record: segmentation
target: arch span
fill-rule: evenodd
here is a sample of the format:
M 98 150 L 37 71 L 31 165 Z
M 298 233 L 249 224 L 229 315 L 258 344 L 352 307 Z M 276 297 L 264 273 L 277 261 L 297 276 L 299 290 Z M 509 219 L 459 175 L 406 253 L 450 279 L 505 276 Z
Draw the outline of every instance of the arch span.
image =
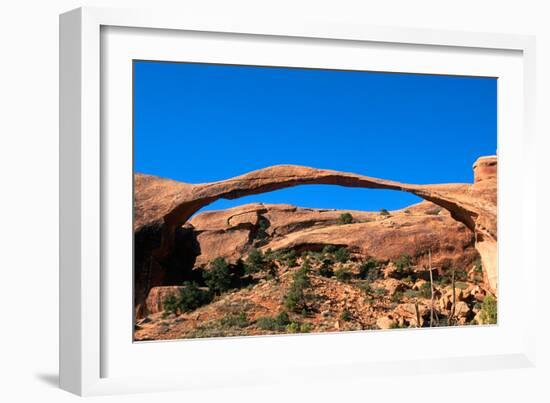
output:
M 452 217 L 465 225 L 475 233 L 476 247 L 481 256 L 487 283 L 491 290 L 496 293 L 497 287 L 497 259 L 496 178 L 497 160 L 495 156 L 479 158 L 473 166 L 475 179 L 473 184 L 445 184 L 423 185 L 408 184 L 350 173 L 291 165 L 271 166 L 239 176 L 216 182 L 201 184 L 189 184 L 142 174 L 135 174 L 134 232 L 147 225 L 156 224 L 162 227 L 162 236 L 160 246 L 153 252 L 157 258 L 162 259 L 172 251 L 176 229 L 185 223 L 192 215 L 203 207 L 221 198 L 235 199 L 243 196 L 262 193 L 294 186 L 312 184 L 329 184 L 341 186 L 402 191 L 412 193 L 449 211 Z

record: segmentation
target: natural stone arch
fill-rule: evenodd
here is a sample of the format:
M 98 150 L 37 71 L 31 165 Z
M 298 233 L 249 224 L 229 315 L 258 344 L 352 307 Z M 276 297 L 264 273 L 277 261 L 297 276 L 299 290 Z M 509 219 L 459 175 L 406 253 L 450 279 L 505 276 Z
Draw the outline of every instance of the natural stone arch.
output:
M 452 217 L 466 226 L 475 233 L 475 245 L 481 257 L 487 284 L 493 293 L 497 292 L 497 254 L 496 179 L 497 161 L 495 156 L 479 158 L 474 165 L 474 184 L 447 184 L 421 185 L 407 184 L 350 173 L 291 165 L 281 165 L 268 167 L 239 176 L 221 181 L 203 184 L 188 184 L 147 175 L 135 174 L 135 211 L 134 232 L 149 224 L 162 224 L 162 237 L 160 247 L 154 251 L 155 256 L 161 260 L 172 251 L 175 230 L 181 226 L 195 213 L 205 206 L 219 199 L 234 199 L 249 195 L 262 193 L 295 186 L 310 184 L 330 184 L 348 187 L 397 190 L 412 193 L 449 211 Z

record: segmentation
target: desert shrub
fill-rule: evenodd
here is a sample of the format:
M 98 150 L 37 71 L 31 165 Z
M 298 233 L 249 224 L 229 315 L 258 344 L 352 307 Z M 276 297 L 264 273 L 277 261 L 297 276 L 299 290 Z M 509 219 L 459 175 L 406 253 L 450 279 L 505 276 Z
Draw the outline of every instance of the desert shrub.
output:
M 342 224 L 351 224 L 353 220 L 353 216 L 349 213 L 345 212 L 347 213 L 342 213 L 339 217 L 339 223 Z
M 483 272 L 482 267 L 482 263 L 480 258 L 476 259 L 475 264 L 474 272 L 478 274 L 482 274 Z
M 395 303 L 399 303 L 403 298 L 404 294 L 402 293 L 404 292 L 398 291 L 391 296 L 391 301 Z
M 229 289 L 231 284 L 231 275 L 229 267 L 227 263 L 224 258 L 218 257 L 211 262 L 208 270 L 203 273 L 203 277 L 206 284 L 212 292 L 219 294 Z
M 323 256 L 322 252 L 318 251 L 308 251 L 303 254 L 302 253 L 302 257 L 312 260 L 317 261 L 321 261 L 323 260 Z
M 381 208 L 380 211 L 380 215 L 385 216 L 389 216 L 390 214 L 388 210 L 384 208 Z
M 267 330 L 273 330 L 271 331 L 279 330 L 279 327 L 275 319 L 271 317 L 261 317 L 256 320 L 256 324 L 260 329 Z
M 245 312 L 239 312 L 241 313 L 227 315 L 223 318 L 220 321 L 221 325 L 225 327 L 236 327 L 243 328 L 248 326 L 249 322 Z
M 257 319 L 256 324 L 258 327 L 264 330 L 280 331 L 284 329 L 291 322 L 287 313 L 283 311 L 274 317 L 261 317 Z
M 310 268 L 307 259 L 303 264 L 301 268 L 294 273 L 293 280 L 289 290 L 285 296 L 284 303 L 286 308 L 292 311 L 299 312 L 306 308 L 307 298 L 305 291 L 306 288 L 310 287 L 309 272 Z
M 186 312 L 194 310 L 203 305 L 209 303 L 212 299 L 212 293 L 208 291 L 201 289 L 193 282 L 186 282 L 180 290 L 179 296 L 177 298 L 177 305 L 181 311 Z
M 287 309 L 297 312 L 299 312 L 303 309 L 302 307 L 306 302 L 306 298 L 304 290 L 300 288 L 293 286 L 288 292 L 285 296 L 284 300 L 284 304 Z
M 357 282 L 357 287 L 367 295 L 371 294 L 373 291 L 370 282 L 367 281 Z
M 298 333 L 300 330 L 300 323 L 296 322 L 292 322 L 286 326 L 285 330 L 289 333 Z
M 338 281 L 345 282 L 349 282 L 352 278 L 352 274 L 349 270 L 345 268 L 341 268 L 341 269 L 335 271 L 335 276 Z
M 407 209 L 403 211 L 405 212 L 404 213 L 408 215 L 412 214 L 411 213 L 411 211 Z
M 297 264 L 297 255 L 295 250 L 291 249 L 285 251 L 279 252 L 278 257 L 279 260 L 284 264 L 289 267 L 295 267 Z
M 290 321 L 289 316 L 286 311 L 282 311 L 275 317 L 276 323 L 281 326 L 283 326 L 289 323 Z
M 430 283 L 426 283 L 428 282 L 424 283 L 419 287 L 418 293 L 419 291 L 419 296 L 423 298 L 431 298 L 431 287 Z
M 301 323 L 298 321 L 293 321 L 289 323 L 288 323 L 285 328 L 286 332 L 291 333 L 308 333 L 310 332 L 312 327 L 310 323 L 304 322 L 305 323 Z
M 451 285 L 452 283 L 452 274 L 448 273 L 446 274 L 440 275 L 435 277 L 434 279 L 434 283 L 439 284 L 437 285 L 444 286 Z M 457 281 L 458 280 L 456 276 L 455 277 L 455 281 Z
M 329 278 L 334 276 L 334 271 L 332 265 L 333 264 L 329 261 L 324 261 L 321 266 L 319 270 L 319 274 L 322 276 Z
M 456 269 L 455 272 L 455 281 L 468 281 L 468 275 L 466 270 L 462 269 Z
M 344 321 L 348 321 L 352 320 L 352 314 L 346 309 L 344 310 L 343 310 L 340 316 L 340 319 Z
M 177 314 L 179 308 L 178 303 L 178 298 L 173 294 L 169 294 L 163 301 L 163 307 L 164 311 L 168 314 L 172 313 Z
M 333 245 L 327 245 L 323 247 L 322 253 L 326 255 L 329 254 L 333 254 L 338 248 L 337 246 Z
M 343 263 L 347 262 L 350 258 L 350 254 L 347 248 L 343 247 L 341 247 L 336 250 L 333 254 L 334 258 L 337 262 Z
M 416 298 L 420 297 L 420 292 L 416 290 L 408 289 L 404 291 L 403 294 L 406 298 Z
M 264 254 L 264 260 L 267 261 L 273 261 L 276 257 L 276 252 L 275 252 L 270 248 L 268 248 Z
M 384 288 L 377 288 L 374 290 L 374 294 L 377 296 L 384 296 L 386 293 L 386 289 Z
M 253 248 L 250 252 L 246 260 L 245 265 L 245 272 L 249 274 L 257 272 L 261 270 L 265 261 L 264 259 L 264 255 L 259 249 Z
M 404 271 L 409 269 L 411 265 L 411 259 L 409 255 L 405 254 L 404 254 L 394 262 L 395 266 L 398 271 Z
M 435 208 L 431 208 L 425 211 L 425 214 L 430 215 L 437 215 L 441 212 L 441 208 L 437 207 L 433 207 Z
M 376 280 L 380 275 L 379 268 L 379 263 L 374 259 L 370 259 L 365 262 L 363 262 L 359 268 L 359 272 L 358 277 L 361 279 L 368 279 L 372 281 Z
M 497 300 L 489 293 L 484 299 L 481 305 L 480 318 L 483 324 L 497 324 Z

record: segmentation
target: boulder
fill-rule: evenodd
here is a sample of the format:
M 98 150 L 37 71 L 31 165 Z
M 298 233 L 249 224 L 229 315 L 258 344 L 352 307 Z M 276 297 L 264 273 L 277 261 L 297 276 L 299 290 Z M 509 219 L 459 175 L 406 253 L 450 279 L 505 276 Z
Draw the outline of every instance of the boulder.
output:
M 377 327 L 380 329 L 390 329 L 396 326 L 397 322 L 392 318 L 388 316 L 383 316 L 379 318 L 378 318 L 376 322 Z
M 420 279 L 416 281 L 412 287 L 413 290 L 418 291 L 422 289 L 425 285 L 429 283 L 426 280 Z
M 412 326 L 414 327 L 418 327 L 417 320 L 416 308 L 414 303 L 406 303 L 404 304 L 399 304 L 393 311 L 393 315 L 391 316 L 396 316 L 402 318 Z M 420 327 L 424 325 L 425 320 L 424 319 L 429 316 L 430 308 L 424 305 L 420 304 L 418 306 L 418 311 L 420 318 Z
M 470 313 L 470 309 L 468 305 L 464 302 L 462 301 L 458 301 L 455 306 L 455 311 L 454 313 L 456 318 L 467 318 Z
M 384 289 L 385 287 L 388 292 L 388 294 L 390 297 L 394 295 L 398 292 L 401 292 L 405 290 L 405 285 L 401 282 L 398 280 L 391 278 L 388 279 L 383 282 L 384 285 Z

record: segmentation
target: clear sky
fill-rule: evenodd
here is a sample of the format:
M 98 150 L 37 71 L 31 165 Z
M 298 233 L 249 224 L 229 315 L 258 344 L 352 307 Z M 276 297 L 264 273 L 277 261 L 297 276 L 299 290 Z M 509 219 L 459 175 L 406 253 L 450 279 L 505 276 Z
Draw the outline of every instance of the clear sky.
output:
M 483 78 L 241 66 L 134 61 L 134 171 L 191 183 L 200 183 L 220 180 L 274 164 L 294 164 L 345 171 L 404 182 L 423 183 L 473 182 L 472 164 L 479 156 L 495 154 L 497 138 L 497 79 Z M 358 189 L 324 185 L 306 185 L 229 201 L 220 200 L 204 209 L 220 209 L 252 202 L 285 203 L 307 207 L 370 210 L 401 208 L 420 200 L 414 196 L 396 191 Z

